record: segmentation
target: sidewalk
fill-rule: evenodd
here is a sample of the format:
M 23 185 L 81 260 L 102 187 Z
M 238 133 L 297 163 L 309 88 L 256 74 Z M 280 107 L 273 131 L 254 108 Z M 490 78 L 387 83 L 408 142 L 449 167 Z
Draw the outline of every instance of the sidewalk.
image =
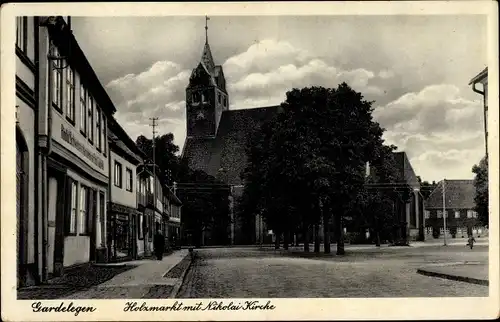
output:
M 410 242 L 410 246 L 413 247 L 439 246 L 445 245 L 444 244 L 444 239 L 440 238 L 441 239 L 437 239 L 427 240 L 423 242 Z M 465 247 L 468 241 L 467 238 L 449 238 L 451 239 L 447 239 L 447 245 L 452 246 L 463 246 Z M 489 246 L 489 239 L 487 238 L 476 238 L 476 243 L 475 241 L 474 246 Z
M 488 273 L 489 268 L 488 264 L 480 263 L 473 264 L 471 263 L 461 263 L 463 264 L 458 264 L 427 266 L 427 267 L 418 269 L 416 273 L 423 275 L 465 282 L 475 284 L 484 285 L 489 286 Z
M 191 263 L 190 257 L 186 249 L 174 251 L 174 252 L 160 261 L 154 260 L 142 260 L 108 265 L 133 265 L 137 267 L 124 272 L 105 282 L 88 290 L 71 295 L 69 298 L 74 299 L 120 299 L 143 298 L 167 298 L 174 297 L 181 285 L 185 274 Z
M 84 268 L 75 270 L 61 277 L 51 280 L 46 284 L 20 289 L 17 292 L 18 299 L 88 299 L 167 298 L 175 296 L 191 263 L 191 259 L 187 249 L 175 251 L 161 260 L 147 259 L 117 263 L 99 264 L 89 265 Z

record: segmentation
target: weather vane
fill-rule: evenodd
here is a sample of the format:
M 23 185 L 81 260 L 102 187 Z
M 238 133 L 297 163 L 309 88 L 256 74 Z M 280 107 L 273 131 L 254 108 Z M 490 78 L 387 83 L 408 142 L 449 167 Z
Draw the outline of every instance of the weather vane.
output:
M 208 44 L 208 21 L 211 19 L 207 16 L 205 16 L 205 23 L 206 37 L 206 41 Z

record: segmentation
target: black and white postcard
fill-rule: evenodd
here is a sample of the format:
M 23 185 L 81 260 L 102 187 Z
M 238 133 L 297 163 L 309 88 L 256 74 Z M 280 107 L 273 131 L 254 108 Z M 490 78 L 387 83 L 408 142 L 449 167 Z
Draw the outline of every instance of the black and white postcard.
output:
M 498 9 L 495 1 L 345 2 L 96 3 L 10 4 L 1 7 L 1 91 L 2 319 L 7 321 L 110 320 L 201 320 L 478 319 L 499 317 L 498 122 Z

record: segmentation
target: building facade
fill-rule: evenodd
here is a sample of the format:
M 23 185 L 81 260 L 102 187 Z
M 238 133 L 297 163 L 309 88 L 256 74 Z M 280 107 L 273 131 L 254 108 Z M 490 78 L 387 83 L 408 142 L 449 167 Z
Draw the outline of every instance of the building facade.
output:
M 153 237 L 156 232 L 161 231 L 165 238 L 165 242 L 168 247 L 168 214 L 166 208 L 164 212 L 164 192 L 165 186 L 162 181 L 161 174 L 157 166 L 155 168 L 150 162 L 139 166 L 137 170 L 137 177 L 138 186 L 137 199 L 137 207 L 140 212 L 138 226 L 139 230 L 137 236 L 138 241 L 137 246 L 137 253 L 138 257 L 150 256 L 154 250 L 153 247 Z
M 137 209 L 137 168 L 143 161 L 144 155 L 137 147 L 133 141 L 115 120 L 110 120 L 108 135 L 110 155 L 109 162 L 109 172 L 110 183 L 107 224 L 108 237 L 107 235 L 108 258 L 113 261 L 137 258 L 137 248 L 139 213 Z
M 166 225 L 164 227 L 164 236 L 166 236 L 168 248 L 180 248 L 181 234 L 181 211 L 182 203 L 175 193 L 176 184 L 174 183 L 173 190 L 165 184 L 164 189 L 164 205 L 163 209 L 167 219 Z
M 36 124 L 38 104 L 38 57 L 38 17 L 16 17 L 16 42 L 15 46 L 16 58 L 16 124 L 15 128 L 16 134 L 16 182 L 17 252 L 17 287 L 35 284 L 41 279 L 41 258 L 39 254 L 40 237 L 37 232 L 41 224 L 40 218 L 36 214 L 37 195 L 40 187 L 36 184 L 38 175 L 37 159 Z
M 108 121 L 116 110 L 110 99 L 75 39 L 66 20 L 62 17 L 41 17 L 39 35 L 39 89 L 39 98 L 38 137 L 40 174 L 38 178 L 41 188 L 39 207 L 41 218 L 42 251 L 42 276 L 60 276 L 65 268 L 100 260 L 104 261 L 106 257 L 106 210 L 108 197 L 109 153 L 107 135 Z
M 425 205 L 426 235 L 430 238 L 438 238 L 443 236 L 445 231 L 444 228 L 446 219 L 446 235 L 455 238 L 464 238 L 471 234 L 477 237 L 487 232 L 478 219 L 478 214 L 474 209 L 475 205 L 474 200 L 474 194 L 475 190 L 473 180 L 445 180 L 444 185 L 444 206 L 443 203 L 443 181 L 439 182 L 437 187 L 433 190 L 426 201 Z
M 42 283 L 53 277 L 60 276 L 73 267 L 94 263 L 148 255 L 152 249 L 152 239 L 155 228 L 180 234 L 176 226 L 180 220 L 180 201 L 171 190 L 162 183 L 160 173 L 143 166 L 145 156 L 114 118 L 115 108 L 71 31 L 71 18 L 58 16 L 16 17 L 16 79 L 16 150 L 17 286 L 22 287 Z

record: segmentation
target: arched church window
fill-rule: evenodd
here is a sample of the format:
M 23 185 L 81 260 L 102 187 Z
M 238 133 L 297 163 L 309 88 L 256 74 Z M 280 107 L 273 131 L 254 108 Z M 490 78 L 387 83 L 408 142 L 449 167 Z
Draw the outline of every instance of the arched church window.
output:
M 193 103 L 199 103 L 200 101 L 200 93 L 193 93 L 193 95 L 192 99 Z

